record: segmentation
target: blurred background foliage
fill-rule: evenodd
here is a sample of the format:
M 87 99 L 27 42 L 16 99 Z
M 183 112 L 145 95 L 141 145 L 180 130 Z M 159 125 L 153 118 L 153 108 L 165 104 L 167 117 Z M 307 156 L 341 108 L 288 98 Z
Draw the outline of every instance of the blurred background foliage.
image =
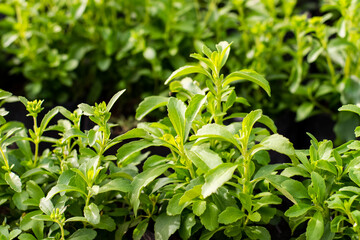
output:
M 282 0 L 233 0 L 229 1 L 215 0 L 76 0 L 1 0 L 0 5 L 0 28 L 1 42 L 0 55 L 1 87 L 20 95 L 26 95 L 29 99 L 40 98 L 54 104 L 76 103 L 84 101 L 90 103 L 109 98 L 120 89 L 127 89 L 126 99 L 122 99 L 121 115 L 133 115 L 135 107 L 144 97 L 155 94 L 168 94 L 163 83 L 172 71 L 192 61 L 189 56 L 192 52 L 201 53 L 202 44 L 213 46 L 220 41 L 232 42 L 232 53 L 225 70 L 230 72 L 245 68 L 252 69 L 262 74 L 271 82 L 272 98 L 267 97 L 257 86 L 246 83 L 237 88 L 238 94 L 248 99 L 252 109 L 263 108 L 265 113 L 276 119 L 286 115 L 300 122 L 315 116 L 325 116 L 335 123 L 334 129 L 339 143 L 354 138 L 353 129 L 360 121 L 345 113 L 338 114 L 337 109 L 344 104 L 360 104 L 360 13 L 360 0 L 328 0 L 310 1 Z M 199 76 L 194 76 L 200 85 L 205 84 Z

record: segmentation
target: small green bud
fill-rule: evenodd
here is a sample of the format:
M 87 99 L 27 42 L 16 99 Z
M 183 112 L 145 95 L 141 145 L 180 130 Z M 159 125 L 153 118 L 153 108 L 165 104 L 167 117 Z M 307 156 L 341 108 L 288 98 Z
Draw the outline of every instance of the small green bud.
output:
M 44 100 L 35 100 L 33 101 L 28 101 L 26 107 L 27 111 L 29 112 L 28 116 L 38 117 L 36 116 L 45 108 L 41 107 L 41 106 Z

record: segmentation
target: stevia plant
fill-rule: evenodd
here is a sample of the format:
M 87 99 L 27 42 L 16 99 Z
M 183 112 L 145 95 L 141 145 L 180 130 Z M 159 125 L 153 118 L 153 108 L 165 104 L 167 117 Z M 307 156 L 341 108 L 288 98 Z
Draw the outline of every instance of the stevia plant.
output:
M 126 136 L 111 138 L 111 128 L 115 126 L 109 122 L 111 108 L 124 91 L 119 91 L 107 104 L 103 102 L 94 106 L 82 104 L 73 113 L 62 107 L 57 107 L 47 112 L 40 122 L 39 115 L 43 109 L 41 105 L 42 101 L 28 101 L 24 98 L 20 97 L 34 122 L 33 129 L 26 130 L 20 123 L 5 123 L 2 132 L 3 137 L 2 156 L 6 173 L 1 174 L 10 187 L 1 196 L 1 206 L 9 212 L 3 220 L 7 225 L 2 228 L 1 237 L 9 237 L 13 238 L 17 236 L 21 239 L 72 239 L 83 238 L 94 239 L 99 231 L 109 231 L 101 234 L 114 234 L 118 224 L 131 220 L 129 216 L 129 205 L 125 194 L 130 191 L 130 183 L 138 169 L 133 165 L 124 166 L 120 168 L 112 162 L 117 157 L 108 153 L 110 148 L 124 140 Z M 81 125 L 81 118 L 87 116 L 94 123 L 94 127 L 85 131 Z M 66 118 L 58 120 L 56 124 L 50 126 L 51 121 L 59 112 Z M 39 152 L 43 142 L 51 143 L 52 147 Z M 47 135 L 50 131 L 55 133 L 53 137 Z M 17 144 L 11 148 L 7 147 L 13 143 Z M 120 228 L 118 236 L 124 232 Z
M 267 165 L 270 160 L 267 150 L 271 149 L 290 156 L 296 155 L 292 145 L 286 138 L 278 134 L 270 134 L 269 130 L 276 132 L 276 128 L 271 119 L 262 114 L 262 110 L 255 110 L 249 113 L 238 113 L 227 116 L 227 112 L 235 103 L 248 104 L 246 99 L 236 96 L 235 90 L 230 84 L 234 82 L 247 80 L 256 83 L 270 95 L 270 88 L 268 83 L 262 76 L 251 70 L 243 70 L 224 75 L 219 72 L 225 64 L 230 52 L 230 44 L 221 41 L 213 52 L 204 45 L 203 50 L 204 56 L 197 54 L 190 55 L 200 61 L 201 65 L 188 65 L 177 70 L 166 80 L 166 84 L 170 83 L 170 89 L 176 93 L 176 97 L 151 96 L 145 99 L 138 107 L 136 117 L 140 120 L 150 112 L 161 107 L 166 107 L 168 115 L 160 121 L 152 123 L 141 122 L 136 129 L 132 130 L 133 137 L 141 139 L 123 145 L 118 151 L 118 164 L 128 163 L 133 155 L 151 146 L 164 146 L 171 152 L 166 156 L 154 155 L 146 159 L 143 165 L 143 171 L 131 182 L 132 188 L 130 199 L 136 218 L 140 221 L 133 233 L 133 238 L 139 239 L 154 220 L 154 230 L 156 239 L 167 239 L 177 231 L 181 238 L 186 239 L 197 236 L 201 239 L 209 239 L 218 232 L 228 237 L 239 238 L 246 236 L 251 239 L 270 239 L 270 234 L 263 225 L 268 223 L 276 214 L 276 209 L 271 206 L 280 204 L 281 200 L 272 186 L 265 183 L 264 177 L 286 166 L 280 165 Z M 172 80 L 193 73 L 205 75 L 206 88 L 201 88 L 197 82 L 189 78 L 185 78 L 179 81 Z M 234 118 L 242 118 L 241 122 L 233 122 L 227 125 L 223 122 Z M 254 126 L 257 122 L 264 124 L 267 128 Z M 286 178 L 291 185 L 293 180 Z
M 333 147 L 333 143 L 328 140 L 318 141 L 310 134 L 311 140 L 311 145 L 309 150 L 296 150 L 296 156 L 299 162 L 294 162 L 288 167 L 284 169 L 278 177 L 284 176 L 301 180 L 296 180 L 296 185 L 290 187 L 297 190 L 290 194 L 282 191 L 278 184 L 274 184 L 280 191 L 295 204 L 284 213 L 289 219 L 289 225 L 293 233 L 293 235 L 296 229 L 307 227 L 304 231 L 300 231 L 300 235 L 296 239 L 342 239 L 348 237 L 351 239 L 358 239 L 360 235 L 358 226 L 359 220 L 359 215 L 357 207 L 358 202 L 357 198 L 359 194 L 358 167 L 359 163 L 358 140 L 350 141 L 336 148 Z M 354 105 L 345 105 L 338 110 L 343 111 L 348 111 L 360 114 L 360 108 Z M 355 131 L 355 135 L 359 136 L 358 127 Z

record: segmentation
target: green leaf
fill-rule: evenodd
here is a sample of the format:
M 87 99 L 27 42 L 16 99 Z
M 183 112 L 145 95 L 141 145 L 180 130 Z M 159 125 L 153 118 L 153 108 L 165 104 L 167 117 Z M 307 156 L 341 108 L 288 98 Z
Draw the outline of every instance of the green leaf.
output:
M 342 227 L 343 225 L 343 221 L 345 221 L 348 219 L 345 216 L 341 215 L 337 216 L 331 221 L 331 228 L 330 226 L 331 232 L 337 233 L 335 232 L 340 232 L 341 225 Z
M 2 3 L 0 5 L 0 13 L 4 15 L 12 16 L 15 15 L 15 11 L 13 7 L 10 4 Z
M 40 135 L 42 135 L 42 134 L 45 130 L 47 126 L 53 117 L 59 112 L 59 108 L 56 107 L 54 108 L 47 113 L 45 115 L 41 122 L 39 129 L 40 127 Z
M 313 217 L 312 217 L 308 223 L 306 231 L 306 239 L 311 240 L 320 240 L 324 232 L 324 221 L 321 212 L 316 212 Z
M 216 47 L 219 53 L 219 57 L 218 62 L 219 65 L 217 67 L 219 70 L 224 66 L 228 58 L 230 52 L 230 48 L 231 42 L 230 44 L 227 42 L 226 41 L 222 41 L 216 45 Z
M 303 215 L 309 211 L 310 209 L 314 208 L 313 206 L 303 203 L 299 203 L 292 206 L 285 212 L 285 216 L 292 218 L 293 217 L 299 217 Z
M 166 240 L 180 228 L 180 215 L 174 216 L 169 216 L 165 214 L 167 213 L 163 213 L 156 218 L 155 223 L 154 230 L 155 228 L 155 239 L 158 240 Z
M 4 174 L 4 178 L 7 184 L 15 191 L 20 193 L 22 189 L 22 185 L 21 180 L 19 176 L 12 172 L 7 172 Z
M 191 129 L 192 123 L 196 117 L 199 113 L 202 107 L 206 101 L 206 97 L 203 95 L 198 94 L 194 96 L 193 96 L 186 110 L 185 115 L 186 120 L 185 121 L 185 127 L 184 136 L 185 138 L 184 140 L 185 142 L 188 137 L 189 133 Z
M 197 66 L 189 65 L 190 66 L 185 66 L 178 69 L 171 74 L 165 82 L 165 85 L 169 83 L 172 80 L 178 77 L 179 77 L 190 74 L 194 73 L 198 73 L 203 74 L 211 78 L 211 74 L 203 68 L 201 66 Z
M 68 239 L 69 240 L 81 240 L 85 239 L 88 240 L 92 240 L 96 238 L 97 232 L 96 231 L 92 229 L 88 229 L 82 228 L 83 229 L 79 229 L 72 234 Z
M 360 170 L 359 170 L 355 168 L 351 168 L 349 171 L 349 176 L 351 180 L 359 186 L 360 186 Z
M 136 217 L 137 214 L 137 210 L 139 206 L 140 202 L 139 198 L 141 190 L 150 183 L 156 178 L 161 175 L 167 170 L 169 166 L 165 165 L 161 165 L 153 168 L 148 169 L 139 174 L 135 176 L 132 183 L 131 182 L 132 189 L 130 201 L 132 206 L 133 206 L 134 211 Z
M 252 70 L 246 69 L 240 71 L 234 72 L 228 75 L 224 80 L 223 85 L 224 87 L 235 81 L 239 81 L 248 80 L 255 83 L 264 89 L 269 96 L 271 95 L 271 93 L 270 86 L 268 82 L 263 76 Z
M 295 151 L 293 145 L 288 139 L 283 136 L 279 134 L 273 134 L 268 137 L 264 138 L 259 144 L 267 149 L 273 150 L 286 155 L 291 156 L 295 155 Z
M 225 126 L 216 124 L 207 124 L 200 129 L 198 130 L 197 134 L 192 136 L 190 139 L 191 140 L 198 138 L 209 138 L 213 139 L 214 138 L 229 142 L 236 146 L 238 149 L 242 149 L 241 148 L 234 136 L 229 132 Z
M 192 206 L 193 212 L 196 216 L 200 216 L 201 215 L 205 212 L 206 208 L 206 201 L 200 200 L 199 201 L 195 201 Z
M 89 116 L 94 115 L 94 111 L 93 107 L 90 106 L 90 105 L 83 103 L 82 103 L 78 105 L 78 108 L 84 112 L 84 115 Z
M 184 143 L 185 125 L 185 117 L 186 107 L 184 103 L 180 100 L 175 98 L 170 98 L 170 99 L 167 106 L 168 110 L 168 115 L 171 122 L 174 127 L 177 134 L 182 140 Z
M 148 217 L 147 219 L 142 220 L 136 227 L 133 232 L 133 236 L 132 234 L 133 240 L 140 240 L 146 231 L 148 226 L 149 221 Z
M 286 197 L 295 204 L 298 204 L 298 199 L 307 198 L 309 198 L 307 191 L 307 190 L 301 182 L 279 175 L 269 175 L 264 178 L 267 180 L 278 190 Z
M 238 166 L 231 163 L 224 163 L 209 171 L 209 172 L 205 174 L 205 183 L 202 188 L 202 194 L 204 198 L 208 197 L 209 196 L 213 193 L 220 187 L 232 178 L 233 174 L 237 167 Z
M 9 235 L 9 240 L 11 240 L 17 237 L 22 231 L 19 229 L 15 229 L 11 231 Z
M 194 165 L 198 168 L 205 172 L 209 171 L 209 170 L 214 168 L 223 163 L 220 156 L 215 152 L 211 150 L 208 146 L 204 145 L 196 145 L 192 147 L 190 151 L 186 151 L 187 155 Z
M 7 48 L 8 47 L 14 42 L 18 39 L 19 36 L 18 33 L 14 32 L 8 32 L 4 34 L 1 39 L 3 48 Z
M 75 59 L 71 59 L 67 61 L 64 65 L 64 70 L 68 71 L 72 71 L 78 67 L 79 61 Z
M 17 208 L 23 211 L 27 210 L 28 206 L 28 205 L 25 204 L 29 197 L 28 193 L 25 191 L 21 191 L 23 192 L 17 192 L 14 194 L 13 195 L 12 200 L 16 207 Z
M 310 116 L 311 112 L 313 111 L 314 105 L 310 102 L 305 102 L 301 104 L 300 107 L 297 108 L 296 115 L 296 121 L 300 122 L 301 121 L 305 119 Z
M 112 232 L 116 229 L 116 224 L 114 220 L 114 219 L 107 215 L 102 215 L 100 219 L 100 223 L 94 225 L 95 228 L 107 230 L 107 231 Z
M 40 202 L 40 199 L 44 197 L 44 194 L 42 190 L 33 180 L 28 180 L 26 184 L 26 190 L 31 198 L 32 198 Z
M 185 240 L 190 238 L 191 234 L 191 231 L 194 226 L 195 226 L 196 222 L 195 215 L 192 213 L 190 213 L 188 214 L 182 218 L 182 221 L 181 226 L 179 230 L 180 237 Z
M 47 198 L 44 197 L 40 199 L 39 208 L 40 206 L 40 208 L 45 214 L 50 215 L 54 209 L 54 206 L 51 200 Z
M 197 185 L 192 188 L 188 190 L 184 193 L 182 195 L 178 203 L 178 204 L 182 204 L 189 203 L 194 199 L 197 198 L 201 195 L 201 191 L 202 185 Z
M 360 107 L 356 105 L 348 104 L 349 105 L 345 105 L 339 108 L 338 110 L 341 111 L 346 111 L 353 112 L 359 115 L 360 115 Z
M 33 216 L 38 215 L 42 215 L 43 212 L 39 210 L 35 210 L 37 211 L 34 211 L 27 213 L 21 218 L 20 225 L 21 230 L 26 231 L 34 227 L 33 226 L 35 225 L 35 221 L 33 220 L 32 219 Z
M 23 233 L 19 236 L 19 240 L 37 240 L 34 236 L 28 233 Z
M 267 127 L 274 133 L 278 132 L 277 131 L 277 128 L 273 120 L 269 117 L 265 115 L 262 115 L 260 119 L 258 119 L 258 122 L 263 124 Z M 224 120 L 226 120 L 236 118 L 243 118 L 248 114 L 246 113 L 234 113 L 229 116 L 224 118 Z
M 207 230 L 211 231 L 216 230 L 219 226 L 218 218 L 220 210 L 218 208 L 214 203 L 211 202 L 207 203 L 207 204 L 205 212 L 200 216 L 200 220 L 201 222 Z
M 99 70 L 103 71 L 103 72 L 108 70 L 111 64 L 112 60 L 110 57 L 106 57 L 108 58 L 101 58 L 97 59 L 96 63 L 98 68 L 99 68 Z
M 63 184 L 59 184 L 55 186 L 51 188 L 51 189 L 48 193 L 46 197 L 48 199 L 50 199 L 55 195 L 61 192 L 78 192 L 82 194 L 84 196 L 88 195 L 87 194 L 77 187 L 72 186 Z
M 324 50 L 322 46 L 319 44 L 318 46 L 313 48 L 309 53 L 307 57 L 307 59 L 308 63 L 312 63 L 315 62 L 320 55 L 323 51 Z
M 159 145 L 159 143 L 155 143 L 150 141 L 144 140 L 139 140 L 137 141 L 133 141 L 125 144 L 120 147 L 117 152 L 118 163 L 126 162 L 129 158 L 130 159 L 133 154 L 137 153 L 144 149 L 149 148 L 147 147 Z
M 254 125 L 261 117 L 262 115 L 262 110 L 258 109 L 258 110 L 251 111 L 250 113 L 246 115 L 242 122 L 242 129 L 240 130 L 241 134 L 241 139 L 240 139 L 243 145 L 247 146 L 250 135 Z
M 321 202 L 325 201 L 327 197 L 326 194 L 326 186 L 325 181 L 321 175 L 316 172 L 312 172 L 311 174 L 311 178 L 314 189 L 316 193 L 316 196 L 319 202 Z
M 110 191 L 116 191 L 125 192 L 130 192 L 131 190 L 131 184 L 129 180 L 127 179 L 119 178 L 115 178 L 117 179 L 114 179 L 104 185 L 100 187 L 99 192 L 100 193 L 102 193 Z
M 40 221 L 48 221 L 53 222 L 53 219 L 48 215 L 36 215 L 32 217 L 33 220 Z
M 119 98 L 126 90 L 124 89 L 125 90 L 118 91 L 110 100 L 107 105 L 106 110 L 107 112 L 111 112 L 110 111 L 114 104 Z
M 95 225 L 99 223 L 100 223 L 100 215 L 99 210 L 97 205 L 93 203 L 91 203 L 91 204 L 85 207 L 84 210 L 84 215 L 87 220 L 90 224 Z
M 220 223 L 225 224 L 227 225 L 235 222 L 246 216 L 246 214 L 236 207 L 227 207 L 224 211 L 219 214 L 218 221 Z
M 156 109 L 167 105 L 169 100 L 169 98 L 168 97 L 156 96 L 149 96 L 151 97 L 147 97 L 141 102 L 136 110 L 136 116 L 135 116 L 137 120 L 141 120 L 145 116 L 152 111 Z
M 245 230 L 246 235 L 252 240 L 270 240 L 271 238 L 271 236 L 267 229 L 263 227 L 259 226 L 246 226 L 244 230 Z
M 185 207 L 186 207 L 192 202 L 186 201 L 182 201 L 184 202 L 180 203 L 180 200 L 183 195 L 183 193 L 177 193 L 179 194 L 175 194 L 169 201 L 168 205 L 166 209 L 167 211 L 167 215 L 172 216 L 181 214 L 181 213 Z

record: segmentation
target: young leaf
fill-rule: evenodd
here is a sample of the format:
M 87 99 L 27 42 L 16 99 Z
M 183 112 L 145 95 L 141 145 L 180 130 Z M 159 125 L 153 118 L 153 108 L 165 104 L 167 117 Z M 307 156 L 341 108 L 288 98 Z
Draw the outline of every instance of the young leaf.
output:
M 56 186 L 52 187 L 50 191 L 48 193 L 46 197 L 48 199 L 50 199 L 55 195 L 61 192 L 78 192 L 82 194 L 84 196 L 88 195 L 80 189 L 80 188 L 68 185 L 62 184 L 57 184 Z
M 201 194 L 201 189 L 202 185 L 196 185 L 196 186 L 188 190 L 184 193 L 182 195 L 178 203 L 179 204 L 191 203 L 192 200 L 199 197 Z
M 131 184 L 129 180 L 121 178 L 117 178 L 115 179 L 114 179 L 104 185 L 100 187 L 99 192 L 100 193 L 102 193 L 110 191 L 131 192 Z
M 232 143 L 234 145 L 239 149 L 241 149 L 241 148 L 234 136 L 227 130 L 225 126 L 217 124 L 208 124 L 199 129 L 197 133 L 197 134 L 192 136 L 190 139 L 191 140 L 199 138 L 211 138 L 211 139 L 215 138 Z
M 106 110 L 107 112 L 111 112 L 110 111 L 114 104 L 118 99 L 125 91 L 125 90 L 126 89 L 122 90 L 116 93 L 110 100 L 107 105 Z
M 220 70 L 225 64 L 228 58 L 230 52 L 230 48 L 231 42 L 230 44 L 224 40 L 216 45 L 216 47 L 219 53 L 220 53 L 218 63 L 219 65 L 216 67 Z
M 325 181 L 321 175 L 316 172 L 312 172 L 311 174 L 311 178 L 314 189 L 316 193 L 316 196 L 319 202 L 322 202 L 326 200 L 326 186 Z
M 167 215 L 171 216 L 180 215 L 183 210 L 183 209 L 191 203 L 190 201 L 182 201 L 182 203 L 180 203 L 180 200 L 183 195 L 183 193 L 177 193 L 179 194 L 175 194 L 170 200 L 167 207 Z
M 185 142 L 189 134 L 192 124 L 192 123 L 200 111 L 202 107 L 206 101 L 206 97 L 204 95 L 196 94 L 191 100 L 188 107 L 187 108 L 185 114 L 186 121 L 185 122 L 185 134 L 184 132 Z
M 168 105 L 168 114 L 169 118 L 173 125 L 178 136 L 184 141 L 185 127 L 185 115 L 186 107 L 184 103 L 180 100 L 175 98 L 170 98 Z
M 339 108 L 338 110 L 341 111 L 348 111 L 353 112 L 359 115 L 360 115 L 360 107 L 356 105 L 348 104 L 349 105 L 345 105 Z
M 94 115 L 94 111 L 93 107 L 90 106 L 90 105 L 83 103 L 82 103 L 78 105 L 78 108 L 84 112 L 84 115 L 89 116 L 90 116 Z
M 285 212 L 285 216 L 290 217 L 299 217 L 303 215 L 309 211 L 310 209 L 314 208 L 313 206 L 303 203 L 299 203 L 292 206 Z
M 227 225 L 233 223 L 246 216 L 247 215 L 238 208 L 234 207 L 227 207 L 223 212 L 219 214 L 219 218 L 218 219 L 219 223 L 225 224 Z
M 165 82 L 165 85 L 169 83 L 172 80 L 178 77 L 179 77 L 193 73 L 198 73 L 203 74 L 211 78 L 211 74 L 203 68 L 201 66 L 197 66 L 189 65 L 190 66 L 185 66 L 180 68 L 172 73 Z
M 306 231 L 306 239 L 311 240 L 320 240 L 324 232 L 324 221 L 323 217 L 321 213 L 317 211 L 308 223 Z
M 224 87 L 235 81 L 240 80 L 248 80 L 255 83 L 264 89 L 269 96 L 271 95 L 270 85 L 269 84 L 267 80 L 261 75 L 252 70 L 246 69 L 240 71 L 234 72 L 228 75 L 224 80 L 223 85 Z
M 205 175 L 205 183 L 202 188 L 202 194 L 204 198 L 208 197 L 209 196 L 213 193 L 220 187 L 232 178 L 233 174 L 237 167 L 238 166 L 231 163 L 224 163 L 211 170 L 206 174 Z
M 293 145 L 288 139 L 283 136 L 279 134 L 274 134 L 267 137 L 260 142 L 260 145 L 266 148 L 267 149 L 273 150 L 286 155 L 291 156 L 295 155 L 295 151 Z
M 100 215 L 99 210 L 97 205 L 93 203 L 91 203 L 91 204 L 85 207 L 84 210 L 84 215 L 87 220 L 90 224 L 95 225 L 99 223 L 100 223 Z
M 156 218 L 155 223 L 154 230 L 155 228 L 155 239 L 158 240 L 166 240 L 180 228 L 180 215 L 174 216 L 169 216 L 165 214 L 167 213 L 163 213 Z
M 59 112 L 59 108 L 56 107 L 54 108 L 47 113 L 45 115 L 41 122 L 39 129 L 40 127 L 40 135 L 44 132 L 47 126 L 53 117 Z
M 169 100 L 169 98 L 168 97 L 156 96 L 151 96 L 146 98 L 141 102 L 136 110 L 136 116 L 135 116 L 137 120 L 141 120 L 145 116 L 152 111 L 156 109 L 167 105 Z

